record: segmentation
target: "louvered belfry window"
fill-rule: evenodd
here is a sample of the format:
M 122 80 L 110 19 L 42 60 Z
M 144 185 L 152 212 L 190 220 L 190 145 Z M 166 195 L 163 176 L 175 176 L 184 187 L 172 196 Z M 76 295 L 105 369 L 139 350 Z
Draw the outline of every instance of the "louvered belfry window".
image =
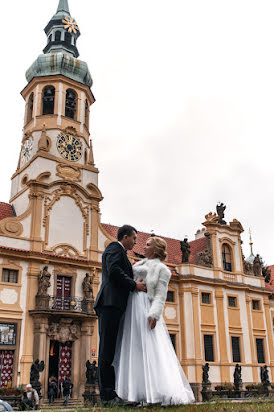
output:
M 55 92 L 55 88 L 52 86 L 46 86 L 43 91 L 43 115 L 47 115 L 54 114 L 54 110 Z
M 66 92 L 65 112 L 65 116 L 72 119 L 75 119 L 76 111 L 77 100 L 77 96 L 75 91 L 71 89 L 68 89 Z

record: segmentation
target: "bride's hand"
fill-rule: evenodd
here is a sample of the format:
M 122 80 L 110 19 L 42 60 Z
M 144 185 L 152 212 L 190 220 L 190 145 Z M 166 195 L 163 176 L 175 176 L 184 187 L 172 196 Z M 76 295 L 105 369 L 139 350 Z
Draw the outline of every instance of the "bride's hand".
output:
M 157 321 L 156 319 L 149 317 L 148 320 L 150 328 L 153 329 L 155 328 Z
M 143 279 L 140 279 L 136 280 L 136 290 L 138 291 L 147 292 L 146 284 L 144 283 Z

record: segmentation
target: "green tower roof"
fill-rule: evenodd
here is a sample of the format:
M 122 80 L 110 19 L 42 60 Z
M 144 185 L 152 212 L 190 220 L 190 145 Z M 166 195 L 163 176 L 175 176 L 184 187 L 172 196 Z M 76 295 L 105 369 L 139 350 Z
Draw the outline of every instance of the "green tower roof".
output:
M 78 37 L 81 35 L 76 21 L 71 17 L 68 4 L 68 0 L 59 0 L 57 11 L 45 28 L 44 30 L 48 38 L 48 42 L 43 51 L 44 54 L 39 56 L 36 60 L 26 72 L 26 77 L 29 83 L 34 77 L 37 77 L 61 74 L 86 85 L 90 88 L 93 82 L 86 63 L 77 59 L 79 54 L 76 44 Z

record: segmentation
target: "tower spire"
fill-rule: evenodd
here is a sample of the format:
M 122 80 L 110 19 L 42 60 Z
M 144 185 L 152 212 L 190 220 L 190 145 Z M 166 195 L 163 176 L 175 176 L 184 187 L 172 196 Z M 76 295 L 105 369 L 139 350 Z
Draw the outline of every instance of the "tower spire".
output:
M 67 13 L 69 16 L 70 14 L 68 2 L 68 0 L 59 0 L 59 4 L 58 6 L 57 13 L 55 14 L 62 13 Z
M 59 0 L 58 8 L 55 14 L 47 25 L 44 30 L 48 38 L 48 42 L 46 46 L 43 51 L 45 54 L 62 52 L 77 58 L 79 55 L 76 44 L 77 40 L 80 35 L 79 28 L 75 20 L 71 17 L 69 9 L 68 0 Z
M 245 260 L 248 262 L 252 264 L 253 264 L 254 259 L 255 257 L 253 251 L 253 244 L 251 232 L 251 229 L 249 229 L 249 233 L 250 243 L 249 241 L 250 249 L 250 256 Z

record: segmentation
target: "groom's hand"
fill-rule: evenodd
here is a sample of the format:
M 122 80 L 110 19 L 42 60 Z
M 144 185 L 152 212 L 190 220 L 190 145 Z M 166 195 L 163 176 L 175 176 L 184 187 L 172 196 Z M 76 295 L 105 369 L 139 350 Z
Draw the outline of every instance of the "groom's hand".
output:
M 148 320 L 150 328 L 153 329 L 155 328 L 157 321 L 157 320 L 151 317 L 149 317 Z
M 143 281 L 143 279 L 140 279 L 136 280 L 136 290 L 138 291 L 147 292 L 146 284 Z

